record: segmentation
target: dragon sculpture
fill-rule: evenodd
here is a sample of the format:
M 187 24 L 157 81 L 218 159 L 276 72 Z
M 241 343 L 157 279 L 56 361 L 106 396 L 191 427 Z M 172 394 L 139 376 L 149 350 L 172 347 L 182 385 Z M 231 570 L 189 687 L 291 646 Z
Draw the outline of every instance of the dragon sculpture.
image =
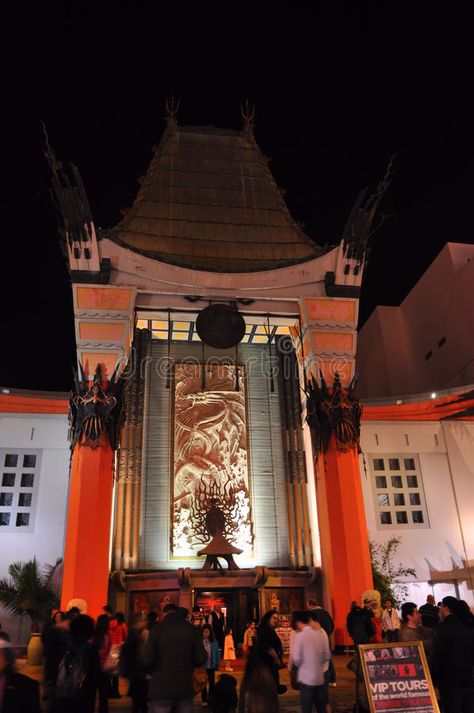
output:
M 108 389 L 104 388 L 101 364 L 97 364 L 91 386 L 89 384 L 81 364 L 78 372 L 74 372 L 74 391 L 70 394 L 69 409 L 69 438 L 72 451 L 77 443 L 94 448 L 104 445 L 104 437 L 107 438 L 113 450 L 117 449 L 119 441 L 120 430 L 124 420 L 122 397 L 125 380 L 119 373 L 119 366 L 117 366 L 108 384 Z
M 316 455 L 327 452 L 331 435 L 334 433 L 337 450 L 347 452 L 355 445 L 360 452 L 360 422 L 362 408 L 359 401 L 354 395 L 356 381 L 355 377 L 347 390 L 343 389 L 338 373 L 336 373 L 332 390 L 329 390 L 321 373 L 320 377 L 321 387 L 312 376 L 308 382 L 306 390 L 307 402 L 307 413 L 306 420 L 310 429 L 314 451 Z

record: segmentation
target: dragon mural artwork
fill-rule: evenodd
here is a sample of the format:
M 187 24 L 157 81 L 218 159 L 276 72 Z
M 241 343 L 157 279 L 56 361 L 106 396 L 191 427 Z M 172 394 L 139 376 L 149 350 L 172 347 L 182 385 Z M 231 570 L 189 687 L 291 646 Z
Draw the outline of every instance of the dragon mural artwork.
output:
M 244 555 L 252 556 L 252 534 L 248 468 L 245 396 L 245 372 L 243 367 L 230 364 L 212 364 L 204 366 L 194 363 L 182 363 L 175 366 L 174 439 L 173 500 L 172 519 L 172 556 L 177 557 L 197 557 L 202 545 L 209 540 L 205 526 L 206 515 L 211 507 L 218 506 L 226 515 L 226 536 L 229 542 L 243 551 Z

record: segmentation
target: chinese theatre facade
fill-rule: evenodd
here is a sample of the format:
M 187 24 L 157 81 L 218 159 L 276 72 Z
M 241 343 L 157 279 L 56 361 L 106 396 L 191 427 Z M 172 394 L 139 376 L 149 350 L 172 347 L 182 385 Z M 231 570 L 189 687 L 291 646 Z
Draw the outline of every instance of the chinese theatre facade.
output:
M 143 613 L 173 600 L 189 608 L 221 603 L 240 632 L 248 618 L 274 606 L 286 615 L 311 595 L 322 597 L 336 619 L 336 643 L 342 643 L 347 604 L 372 586 L 368 541 L 358 457 L 360 405 L 352 395 L 359 297 L 367 239 L 388 180 L 359 198 L 337 247 L 321 248 L 306 236 L 292 218 L 256 142 L 248 116 L 241 132 L 209 127 L 180 127 L 172 111 L 134 202 L 119 224 L 109 229 L 96 229 L 77 168 L 62 165 L 50 154 L 54 186 L 62 218 L 62 234 L 72 281 L 79 371 L 71 404 L 73 452 L 64 564 L 63 607 L 72 599 L 84 599 L 94 616 L 111 595 L 118 607 Z

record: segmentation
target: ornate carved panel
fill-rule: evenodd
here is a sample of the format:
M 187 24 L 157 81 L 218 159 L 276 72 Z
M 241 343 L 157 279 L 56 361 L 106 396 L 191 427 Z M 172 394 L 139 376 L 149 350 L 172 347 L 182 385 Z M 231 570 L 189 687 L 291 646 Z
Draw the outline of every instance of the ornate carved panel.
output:
M 174 441 L 172 471 L 171 553 L 174 558 L 194 557 L 209 538 L 202 524 L 211 500 L 217 500 L 219 505 L 226 513 L 228 521 L 233 523 L 230 533 L 226 533 L 227 539 L 243 551 L 243 555 L 252 556 L 252 530 L 249 485 L 245 385 L 245 367 L 218 363 L 203 365 L 193 363 L 183 363 L 175 365 L 174 431 Z

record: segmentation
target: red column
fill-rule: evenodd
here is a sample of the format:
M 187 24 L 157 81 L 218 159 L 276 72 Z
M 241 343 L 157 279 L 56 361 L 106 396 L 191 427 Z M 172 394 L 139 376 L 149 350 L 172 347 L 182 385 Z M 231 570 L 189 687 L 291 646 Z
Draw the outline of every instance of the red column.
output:
M 320 455 L 317 464 L 317 491 L 318 519 L 320 532 L 322 563 L 325 581 L 325 587 L 335 624 L 335 644 L 341 646 L 345 644 L 347 639 L 345 628 L 346 617 L 352 600 L 360 601 L 361 595 L 364 590 L 373 588 L 368 537 L 357 450 L 354 445 L 347 453 L 336 449 L 334 434 L 331 438 L 327 453 Z
M 101 608 L 107 603 L 109 570 L 109 557 L 113 487 L 113 451 L 106 438 L 103 445 L 94 449 L 77 444 L 73 452 L 66 530 L 61 603 L 62 610 L 66 610 L 69 600 L 76 598 L 84 599 L 87 603 L 89 616 L 97 617 L 101 612 Z

